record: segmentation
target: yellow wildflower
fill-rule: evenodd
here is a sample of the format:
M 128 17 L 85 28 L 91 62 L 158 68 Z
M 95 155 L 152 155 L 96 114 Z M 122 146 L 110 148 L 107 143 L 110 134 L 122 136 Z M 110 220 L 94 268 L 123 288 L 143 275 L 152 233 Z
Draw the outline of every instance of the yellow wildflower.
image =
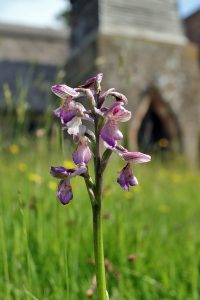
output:
M 63 166 L 68 169 L 72 168 L 76 168 L 76 167 L 73 161 L 68 160 L 64 160 L 66 161 L 63 161 Z
M 42 179 L 40 175 L 34 173 L 30 173 L 28 178 L 30 182 L 36 183 L 39 184 L 41 183 Z
M 18 145 L 16 144 L 12 144 L 11 146 L 10 144 L 9 150 L 12 154 L 16 154 L 19 153 L 19 149 L 20 150 Z

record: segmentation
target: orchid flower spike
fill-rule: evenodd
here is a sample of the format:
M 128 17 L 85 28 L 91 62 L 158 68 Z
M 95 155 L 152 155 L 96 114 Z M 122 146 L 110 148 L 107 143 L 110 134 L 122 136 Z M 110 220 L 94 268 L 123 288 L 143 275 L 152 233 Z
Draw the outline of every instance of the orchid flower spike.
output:
M 95 152 L 100 145 L 100 137 L 104 142 L 105 146 L 109 149 L 105 159 L 102 165 L 102 170 L 104 170 L 111 154 L 110 153 L 115 152 L 120 158 L 126 162 L 126 166 L 120 171 L 117 181 L 123 189 L 128 190 L 130 186 L 136 186 L 138 182 L 131 168 L 131 164 L 148 162 L 152 159 L 149 155 L 139 152 L 131 152 L 117 144 L 123 137 L 122 133 L 119 129 L 119 123 L 129 121 L 132 113 L 123 106 L 129 103 L 125 95 L 119 92 L 115 88 L 111 88 L 104 92 L 101 91 L 101 82 L 104 74 L 100 73 L 95 76 L 88 79 L 84 84 L 74 88 L 68 86 L 64 84 L 52 86 L 51 90 L 56 95 L 64 100 L 63 104 L 52 112 L 58 118 L 63 126 L 63 129 L 67 129 L 68 134 L 73 136 L 73 141 L 78 144 L 72 155 L 73 161 L 77 165 L 77 169 L 66 169 L 63 167 L 52 167 L 51 172 L 52 176 L 59 178 L 60 182 L 58 188 L 57 196 L 63 204 L 69 203 L 73 196 L 70 183 L 71 177 L 82 174 L 80 172 L 88 173 L 87 166 L 93 155 L 95 162 L 95 167 L 100 166 L 97 162 L 96 155 L 102 151 Z M 104 102 L 109 96 L 116 100 L 109 108 L 103 106 Z M 84 125 L 84 121 L 90 121 L 90 124 L 96 129 L 92 132 L 91 125 L 89 128 Z M 90 195 L 94 194 L 89 183 Z M 92 147 L 90 148 L 90 141 Z M 99 160 L 101 163 L 101 156 Z
M 76 166 L 75 168 L 67 169 L 61 166 L 51 168 L 50 172 L 52 176 L 59 179 L 58 189 L 56 194 L 61 203 L 64 205 L 68 204 L 73 198 L 71 179 L 76 176 L 80 176 L 84 179 L 91 203 L 93 216 L 94 248 L 95 255 L 97 298 L 100 299 L 109 299 L 106 289 L 106 284 L 105 267 L 103 248 L 103 239 L 101 227 L 102 209 L 103 176 L 111 155 L 114 151 L 126 164 L 118 174 L 117 181 L 123 190 L 129 191 L 131 186 L 139 185 L 137 179 L 132 169 L 132 164 L 150 162 L 151 156 L 140 152 L 131 152 L 117 143 L 123 138 L 123 134 L 119 129 L 119 123 L 129 121 L 131 117 L 131 112 L 123 107 L 128 103 L 128 99 L 114 88 L 109 89 L 103 93 L 101 89 L 101 82 L 104 74 L 100 73 L 95 76 L 87 80 L 83 85 L 73 88 L 63 84 L 51 86 L 52 92 L 63 99 L 63 104 L 54 111 L 54 115 L 60 120 L 63 129 L 67 129 L 68 134 L 72 136 L 73 142 L 77 144 L 72 156 L 74 162 Z M 93 157 L 94 161 L 94 176 L 90 176 L 88 164 Z M 104 104 L 108 97 L 115 100 L 114 104 L 107 108 Z M 103 153 L 103 143 L 107 149 Z

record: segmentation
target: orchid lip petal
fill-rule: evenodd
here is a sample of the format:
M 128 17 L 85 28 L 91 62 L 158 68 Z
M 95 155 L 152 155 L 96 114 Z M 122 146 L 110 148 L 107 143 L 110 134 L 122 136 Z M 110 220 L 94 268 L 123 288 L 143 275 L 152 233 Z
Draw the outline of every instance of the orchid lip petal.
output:
M 120 174 L 119 179 L 118 177 L 117 181 L 123 189 L 129 191 L 129 186 L 134 186 L 138 185 L 138 183 L 137 179 L 134 174 L 129 163 L 119 172 Z
M 122 103 L 120 102 L 116 102 L 105 112 L 105 116 L 110 120 L 114 120 L 118 122 L 124 122 L 128 121 L 131 117 L 131 112 L 127 110 L 124 108 Z
M 68 204 L 73 197 L 72 190 L 69 180 L 65 179 L 67 180 L 61 180 L 59 184 L 57 194 L 56 194 L 61 203 L 64 205 Z

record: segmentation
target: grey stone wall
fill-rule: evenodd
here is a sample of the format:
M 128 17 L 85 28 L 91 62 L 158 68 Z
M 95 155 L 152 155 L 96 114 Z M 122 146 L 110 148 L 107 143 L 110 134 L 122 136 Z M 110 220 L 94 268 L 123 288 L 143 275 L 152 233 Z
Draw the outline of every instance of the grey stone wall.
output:
M 155 86 L 160 92 L 164 101 L 168 104 L 174 115 L 181 132 L 183 148 L 193 162 L 197 161 L 198 155 L 198 143 L 200 123 L 200 88 L 199 84 L 200 80 L 200 76 L 197 61 L 197 49 L 192 45 L 177 45 L 164 43 L 160 43 L 150 40 L 139 39 L 117 36 L 99 35 L 99 53 L 102 63 L 99 70 L 105 74 L 105 88 L 114 86 L 128 96 L 129 102 L 129 107 L 135 116 L 139 110 L 141 99 L 141 95 L 148 87 Z M 128 128 L 131 130 L 131 123 Z
M 158 39 L 168 41 L 177 41 L 181 42 L 184 38 L 181 24 L 176 7 L 176 0 L 145 0 L 141 1 L 135 0 L 99 0 L 100 12 L 100 32 L 105 33 L 113 33 L 138 36 L 145 35 L 151 35 L 155 40 Z
M 66 61 L 69 51 L 68 35 L 69 36 L 68 30 L 64 30 L 60 31 L 51 29 L 34 28 L 18 26 L 4 24 L 0 24 L 0 61 L 7 60 L 11 61 L 36 63 L 40 64 L 53 65 L 61 65 Z
M 6 109 L 6 106 L 4 94 L 5 86 L 7 86 L 11 93 L 14 107 L 16 107 L 23 97 L 24 101 L 28 102 L 29 109 L 31 112 L 40 113 L 45 111 L 50 102 L 51 97 L 50 86 L 54 84 L 59 70 L 65 63 L 69 53 L 68 30 L 63 30 L 61 31 L 50 29 L 33 28 L 3 24 L 0 24 L 0 106 L 1 110 Z

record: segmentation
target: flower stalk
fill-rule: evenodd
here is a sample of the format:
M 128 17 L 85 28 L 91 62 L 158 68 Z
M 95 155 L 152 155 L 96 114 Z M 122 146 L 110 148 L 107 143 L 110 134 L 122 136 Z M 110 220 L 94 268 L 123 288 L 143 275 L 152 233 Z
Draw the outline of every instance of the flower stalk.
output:
M 99 194 L 100 195 L 96 195 L 98 203 L 97 204 L 93 206 L 93 234 L 94 250 L 95 260 L 96 272 L 97 290 L 98 300 L 108 300 L 106 288 L 105 266 L 104 259 L 103 237 L 102 218 L 102 210 L 101 195 Z
M 119 130 L 119 122 L 127 122 L 131 117 L 131 112 L 125 109 L 123 105 L 129 103 L 126 97 L 112 88 L 105 92 L 101 93 L 101 82 L 104 74 L 97 74 L 96 76 L 89 79 L 82 85 L 74 89 L 65 85 L 56 85 L 52 87 L 52 92 L 64 100 L 63 104 L 54 111 L 54 115 L 59 118 L 62 125 L 72 137 L 73 141 L 77 145 L 72 155 L 73 160 L 77 167 L 72 169 L 67 169 L 61 166 L 56 167 L 52 167 L 50 172 L 53 177 L 60 179 L 58 186 L 57 197 L 63 205 L 67 204 L 74 198 L 70 181 L 74 176 L 80 176 L 84 178 L 89 197 L 91 202 L 93 217 L 93 237 L 97 287 L 97 300 L 109 300 L 106 288 L 106 280 L 104 256 L 103 239 L 102 209 L 103 175 L 113 152 L 117 154 L 126 164 L 120 172 L 117 181 L 124 190 L 129 191 L 130 186 L 138 185 L 137 179 L 132 171 L 131 164 L 147 162 L 151 160 L 151 156 L 138 152 L 130 152 L 118 143 L 123 137 L 123 133 Z M 94 161 L 94 181 L 89 173 L 88 163 L 93 159 Z M 108 108 L 103 103 L 110 97 L 114 98 L 115 103 Z M 87 110 L 83 104 L 86 100 L 90 110 Z M 90 122 L 89 129 L 86 122 Z M 103 147 L 103 143 L 105 148 L 102 156 Z M 82 103 L 78 102 L 81 98 Z

